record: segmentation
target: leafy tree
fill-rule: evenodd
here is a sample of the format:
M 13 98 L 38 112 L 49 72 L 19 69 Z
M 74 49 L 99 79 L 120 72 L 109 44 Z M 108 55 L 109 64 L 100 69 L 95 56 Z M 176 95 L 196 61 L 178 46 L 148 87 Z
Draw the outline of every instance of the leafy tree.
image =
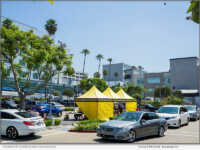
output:
M 99 78 L 90 78 L 82 80 L 81 80 L 79 85 L 77 86 L 83 91 L 81 92 L 85 92 L 88 91 L 94 84 L 102 93 L 108 86 L 104 80 Z
M 104 69 L 103 72 L 104 77 L 107 76 L 108 72 L 108 71 Z
M 81 52 L 84 56 L 83 70 L 83 74 L 85 69 L 86 56 L 90 54 L 90 51 L 87 49 L 83 49 Z
M 175 90 L 177 91 L 173 91 L 172 94 L 174 96 L 179 98 L 183 98 L 184 97 L 181 92 L 182 91 Z
M 51 93 L 55 96 L 59 96 L 60 94 L 60 92 L 56 90 L 55 90 Z
M 51 36 L 55 35 L 55 33 L 57 30 L 57 25 L 55 21 L 56 20 L 51 19 L 47 20 L 47 21 L 45 25 L 45 28 L 49 35 Z
M 161 97 L 159 98 L 167 97 L 171 95 L 171 89 L 168 87 L 164 87 L 160 88 L 156 88 L 154 91 L 154 97 Z
M 94 74 L 94 78 L 100 78 L 100 73 L 96 72 Z
M 14 77 L 15 87 L 17 91 L 20 98 L 21 104 L 21 108 L 24 108 L 24 100 L 27 95 L 31 95 L 47 85 L 48 82 L 63 68 L 64 70 L 71 66 L 71 62 L 72 60 L 71 56 L 67 56 L 66 50 L 62 49 L 54 43 L 52 39 L 48 36 L 40 37 L 36 35 L 33 31 L 21 31 L 20 28 L 13 24 L 9 25 L 8 27 L 6 22 L 2 24 L 6 24 L 6 26 L 3 25 L 1 29 L 1 38 L 3 39 L 1 42 L 2 53 L 3 57 L 7 60 L 10 69 Z M 36 73 L 40 82 L 36 83 L 34 88 L 30 88 L 31 86 L 30 81 L 32 73 Z M 20 83 L 23 79 L 24 83 L 22 86 Z M 24 61 L 24 66 L 21 64 L 20 61 Z M 23 67 L 26 67 L 26 71 L 23 71 Z
M 191 3 L 187 11 L 187 13 L 191 13 L 191 16 L 187 17 L 187 19 L 191 19 L 193 21 L 198 24 L 200 23 L 200 18 L 199 13 L 200 5 L 200 1 L 195 0 L 191 0 Z
M 63 95 L 70 97 L 73 97 L 75 93 L 73 89 L 69 88 L 63 90 Z
M 133 65 L 131 68 L 134 70 L 137 70 L 137 67 Z
M 108 61 L 110 65 L 109 66 L 109 80 L 111 80 L 111 68 L 112 58 L 108 58 L 107 61 Z
M 98 68 L 98 72 L 100 75 L 100 71 L 101 63 L 102 59 L 104 58 L 102 54 L 98 54 L 96 57 L 96 58 L 99 62 Z
M 183 105 L 184 103 L 184 102 L 183 98 L 179 98 L 174 96 L 169 96 L 168 99 L 168 103 L 167 101 L 168 104 L 179 105 Z

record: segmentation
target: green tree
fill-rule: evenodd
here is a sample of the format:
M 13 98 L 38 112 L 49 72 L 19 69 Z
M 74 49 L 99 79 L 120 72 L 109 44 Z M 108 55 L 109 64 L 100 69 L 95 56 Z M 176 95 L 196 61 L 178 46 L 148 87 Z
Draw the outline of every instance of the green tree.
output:
M 94 78 L 100 78 L 100 73 L 99 72 L 95 72 L 94 74 Z
M 109 82 L 111 79 L 111 70 L 112 58 L 108 58 L 107 60 L 109 63 Z
M 73 89 L 69 88 L 63 90 L 63 95 L 70 97 L 73 97 L 75 93 Z
M 104 69 L 103 71 L 103 75 L 104 77 L 107 76 L 108 72 L 108 71 Z
M 100 75 L 100 71 L 101 63 L 102 59 L 104 58 L 102 54 L 98 54 L 96 57 L 96 58 L 98 61 L 99 62 L 98 67 L 98 72 Z
M 59 46 L 57 46 L 49 36 L 41 37 L 37 36 L 33 31 L 21 31 L 20 28 L 13 24 L 7 26 L 2 26 L 1 31 L 1 38 L 3 39 L 1 43 L 2 53 L 3 56 L 7 61 L 10 67 L 10 69 L 14 77 L 15 87 L 19 95 L 21 104 L 21 108 L 24 108 L 24 100 L 27 95 L 31 95 L 46 86 L 51 79 L 56 75 L 57 75 L 61 68 L 66 69 L 71 66 L 72 57 L 68 56 L 65 50 L 59 50 Z M 35 84 L 34 88 L 31 88 L 30 80 L 32 73 L 36 73 L 40 82 Z M 20 60 L 24 62 L 24 66 L 20 62 L 19 64 Z M 26 71 L 23 71 L 23 67 L 26 67 Z M 23 80 L 25 84 L 19 84 Z
M 81 92 L 85 92 L 88 91 L 94 84 L 102 93 L 108 86 L 104 80 L 99 78 L 90 78 L 82 80 L 81 80 L 79 85 L 77 86 L 83 91 Z
M 193 21 L 198 24 L 200 23 L 200 18 L 199 13 L 200 5 L 200 1 L 195 0 L 191 0 L 191 3 L 187 11 L 187 13 L 191 13 L 191 16 L 187 17 L 187 19 L 191 19 Z
M 164 87 L 160 88 L 156 88 L 154 91 L 154 97 L 158 97 L 162 98 L 167 97 L 171 95 L 171 89 L 168 87 Z
M 137 67 L 133 65 L 131 68 L 134 70 L 137 70 Z
M 84 56 L 83 70 L 83 74 L 85 69 L 86 56 L 90 54 L 90 51 L 87 49 L 83 49 L 81 52 Z
M 60 92 L 56 90 L 55 90 L 51 93 L 55 96 L 59 96 L 60 94 Z
M 57 25 L 55 21 L 56 20 L 51 19 L 47 20 L 47 21 L 45 25 L 45 28 L 49 35 L 51 36 L 55 35 L 55 33 L 57 30 Z

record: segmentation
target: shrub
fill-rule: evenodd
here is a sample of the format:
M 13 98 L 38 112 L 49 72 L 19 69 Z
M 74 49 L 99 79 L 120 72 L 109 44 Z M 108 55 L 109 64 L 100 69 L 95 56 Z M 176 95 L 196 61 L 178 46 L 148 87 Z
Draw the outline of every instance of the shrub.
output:
M 109 117 L 109 120 L 113 120 L 115 118 L 113 117 Z
M 55 126 L 57 126 L 61 124 L 61 120 L 59 119 L 55 119 Z
M 161 104 L 159 101 L 155 101 L 155 99 L 152 103 L 153 106 L 157 108 L 158 108 L 162 105 Z
M 76 128 L 75 126 L 74 130 L 83 131 L 81 130 L 88 131 L 92 131 L 97 130 L 98 127 L 100 123 L 102 123 L 106 121 L 98 120 L 83 120 L 85 121 L 80 121 L 78 122 Z
M 45 125 L 48 126 L 52 126 L 52 120 L 45 120 Z
M 168 99 L 168 104 L 179 105 L 180 105 L 184 104 L 184 100 L 181 98 L 180 98 L 173 96 L 169 96 Z
M 63 110 L 66 111 L 74 111 L 74 108 L 72 107 L 67 107 Z

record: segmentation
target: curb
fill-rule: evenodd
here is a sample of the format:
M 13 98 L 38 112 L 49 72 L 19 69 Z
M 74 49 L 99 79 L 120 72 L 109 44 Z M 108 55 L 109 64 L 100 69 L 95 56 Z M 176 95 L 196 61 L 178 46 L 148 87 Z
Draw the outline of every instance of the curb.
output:
M 89 131 L 87 130 L 69 130 L 69 132 L 73 132 L 84 133 L 96 133 L 98 131 L 94 130 Z

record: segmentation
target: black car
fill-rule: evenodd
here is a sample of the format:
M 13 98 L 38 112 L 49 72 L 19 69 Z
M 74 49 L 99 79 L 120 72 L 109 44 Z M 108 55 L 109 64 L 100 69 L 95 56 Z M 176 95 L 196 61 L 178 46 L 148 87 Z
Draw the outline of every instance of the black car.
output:
M 157 108 L 150 104 L 145 104 L 141 106 L 141 111 L 150 112 L 154 112 L 158 109 Z
M 17 109 L 18 106 L 17 105 L 13 100 L 2 100 L 1 103 L 1 107 L 7 109 Z

